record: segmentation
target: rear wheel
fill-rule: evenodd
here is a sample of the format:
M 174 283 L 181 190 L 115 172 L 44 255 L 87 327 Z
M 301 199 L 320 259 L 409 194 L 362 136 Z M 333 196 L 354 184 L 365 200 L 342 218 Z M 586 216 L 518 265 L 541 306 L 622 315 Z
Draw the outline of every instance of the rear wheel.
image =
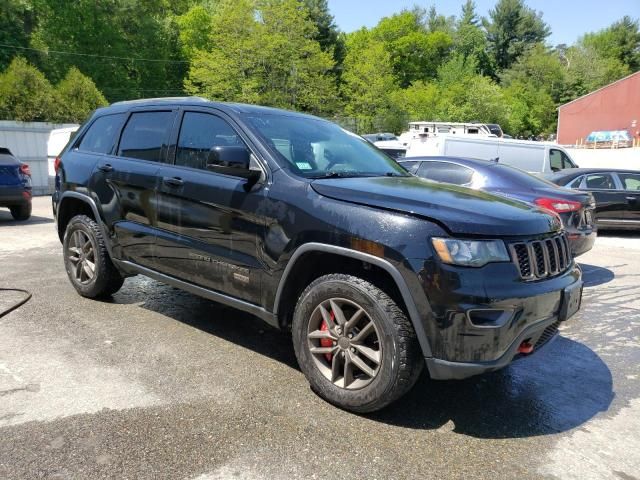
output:
M 111 261 L 100 228 L 94 220 L 84 215 L 79 215 L 72 218 L 67 225 L 63 242 L 63 254 L 65 266 L 69 279 L 80 295 L 91 298 L 103 297 L 111 295 L 120 289 L 124 280 Z
M 32 211 L 32 203 L 22 204 L 24 205 L 14 206 L 10 207 L 10 211 L 13 218 L 18 221 L 22 221 L 27 220 L 30 218 Z
M 424 365 L 412 325 L 404 313 L 387 294 L 369 282 L 353 276 L 338 274 L 324 276 L 314 281 L 302 294 L 297 304 L 292 325 L 295 352 L 301 368 L 315 392 L 328 401 L 344 409 L 359 412 L 370 412 L 380 409 L 399 398 L 413 387 Z

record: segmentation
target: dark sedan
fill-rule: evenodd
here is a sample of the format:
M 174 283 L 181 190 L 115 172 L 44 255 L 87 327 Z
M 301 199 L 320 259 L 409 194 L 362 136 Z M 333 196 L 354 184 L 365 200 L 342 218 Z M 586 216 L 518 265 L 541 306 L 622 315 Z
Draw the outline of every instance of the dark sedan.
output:
M 435 181 L 454 184 L 498 194 L 542 207 L 557 213 L 562 220 L 569 239 L 574 257 L 583 254 L 592 248 L 597 234 L 592 214 L 595 204 L 592 194 L 579 192 L 559 187 L 553 183 L 510 166 L 491 161 L 453 157 L 416 157 L 399 162 L 411 172 L 421 177 Z
M 26 220 L 31 216 L 32 206 L 32 196 L 31 173 L 28 165 L 23 163 L 13 156 L 9 149 L 0 147 L 0 207 L 8 207 L 12 215 L 15 220 Z
M 595 218 L 598 228 L 640 229 L 640 171 L 634 170 L 595 169 L 578 168 L 561 171 L 546 177 L 557 185 L 591 193 L 594 197 L 596 203 Z

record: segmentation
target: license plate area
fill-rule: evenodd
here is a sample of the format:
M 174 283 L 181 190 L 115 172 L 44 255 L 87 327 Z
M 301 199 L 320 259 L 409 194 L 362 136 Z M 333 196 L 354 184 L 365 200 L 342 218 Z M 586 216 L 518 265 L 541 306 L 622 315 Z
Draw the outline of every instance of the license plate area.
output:
M 576 313 L 580 309 L 583 290 L 583 282 L 579 282 L 569 287 L 565 288 L 563 292 L 559 316 L 559 321 L 566 321 Z

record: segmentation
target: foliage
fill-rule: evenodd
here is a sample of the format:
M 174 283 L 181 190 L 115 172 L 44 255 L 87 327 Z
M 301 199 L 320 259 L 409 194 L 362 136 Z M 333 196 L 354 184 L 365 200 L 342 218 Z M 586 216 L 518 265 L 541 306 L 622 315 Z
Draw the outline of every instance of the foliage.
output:
M 22 57 L 15 57 L 10 64 L 6 71 L 0 74 L 0 118 L 21 121 L 46 121 L 52 118 L 56 117 L 54 89 L 45 77 L 38 69 L 31 65 Z
M 84 121 L 94 109 L 108 105 L 107 101 L 91 79 L 83 74 L 75 67 L 71 67 L 62 81 L 56 87 L 56 96 L 58 101 L 59 109 L 56 120 L 60 122 L 73 123 L 80 123 Z
M 305 111 L 342 120 L 360 133 L 369 130 L 403 131 L 408 120 L 480 121 L 501 123 L 508 134 L 528 136 L 554 131 L 558 106 L 640 69 L 640 26 L 637 19 L 624 17 L 598 32 L 587 33 L 573 45 L 550 46 L 545 42 L 550 32 L 540 13 L 528 7 L 525 0 L 496 0 L 486 19 L 479 17 L 474 0 L 465 0 L 457 17 L 444 16 L 433 7 L 426 9 L 417 6 L 382 19 L 375 26 L 348 33 L 340 32 L 325 0 L 109 0 L 94 2 L 87 0 L 1 0 L 0 7 L 0 106 L 1 118 L 60 121 L 81 121 L 91 110 L 110 101 L 145 97 L 196 94 L 219 100 L 255 103 Z
M 549 28 L 542 19 L 542 15 L 532 10 L 525 5 L 524 0 L 498 0 L 497 4 L 489 13 L 490 18 L 483 21 L 487 34 L 489 51 L 497 68 L 497 72 L 507 69 L 525 52 L 530 45 L 543 42 L 550 33 Z
M 210 19 L 210 32 L 206 46 L 194 49 L 193 59 L 185 83 L 186 92 L 220 100 L 246 102 L 307 111 L 319 114 L 331 113 L 335 107 L 337 96 L 334 79 L 330 73 L 334 65 L 331 54 L 322 51 L 318 42 L 311 39 L 318 32 L 307 11 L 295 0 L 264 0 L 258 3 L 250 0 L 221 0 Z

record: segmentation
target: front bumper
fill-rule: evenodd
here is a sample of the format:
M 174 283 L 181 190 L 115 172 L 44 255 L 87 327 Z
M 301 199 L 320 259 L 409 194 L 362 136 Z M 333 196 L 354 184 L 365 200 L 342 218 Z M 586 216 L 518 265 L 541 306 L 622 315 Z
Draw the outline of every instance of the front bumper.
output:
M 419 276 L 432 311 L 431 319 L 423 323 L 430 344 L 431 354 L 426 356 L 427 366 L 432 379 L 459 379 L 503 368 L 517 358 L 536 351 L 554 337 L 557 331 L 570 290 L 582 290 L 581 270 L 575 262 L 563 273 L 554 277 L 535 281 L 523 281 L 519 276 L 514 265 L 507 263 L 498 263 L 475 269 L 444 265 L 437 261 L 424 263 Z
M 533 352 L 539 351 L 557 337 L 559 322 L 556 316 L 536 323 L 526 328 L 513 342 L 506 352 L 496 360 L 484 362 L 456 362 L 433 358 L 425 358 L 427 366 L 431 379 L 438 380 L 462 379 L 504 368 L 514 361 L 525 356 L 518 351 L 521 344 L 526 341 L 534 346 Z
M 586 230 L 572 229 L 567 229 L 567 235 L 572 254 L 576 257 L 590 251 L 595 243 L 597 236 L 597 230 L 594 228 Z

